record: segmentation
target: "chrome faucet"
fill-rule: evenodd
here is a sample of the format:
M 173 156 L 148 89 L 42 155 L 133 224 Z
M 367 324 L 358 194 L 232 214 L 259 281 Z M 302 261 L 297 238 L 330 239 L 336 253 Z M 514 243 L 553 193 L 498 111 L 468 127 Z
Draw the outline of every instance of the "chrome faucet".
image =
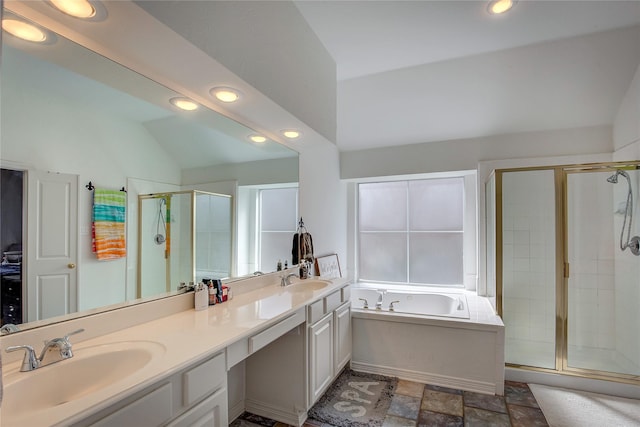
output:
M 300 277 L 295 273 L 289 273 L 289 274 L 281 276 L 281 286 L 286 286 L 290 285 L 290 280 L 288 280 L 292 277 Z
M 13 324 L 9 323 L 8 323 L 0 327 L 0 335 L 4 335 L 19 332 L 19 327 Z
M 11 346 L 6 349 L 7 353 L 19 350 L 25 350 L 25 354 L 20 371 L 25 372 L 34 370 L 40 367 L 45 366 L 64 360 L 68 359 L 73 357 L 72 346 L 69 340 L 70 336 L 83 332 L 85 329 L 79 329 L 68 334 L 61 338 L 55 338 L 46 342 L 38 359 L 32 346 L 26 345 Z M 47 356 L 47 362 L 43 361 Z

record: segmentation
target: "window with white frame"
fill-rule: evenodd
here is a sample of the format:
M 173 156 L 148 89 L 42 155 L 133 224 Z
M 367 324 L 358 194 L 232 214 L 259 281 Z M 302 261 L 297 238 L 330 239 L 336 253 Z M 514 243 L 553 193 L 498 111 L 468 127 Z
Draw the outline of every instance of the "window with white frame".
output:
M 417 285 L 462 286 L 464 281 L 463 244 L 464 236 L 464 177 L 366 183 L 358 184 L 358 218 L 357 222 L 358 244 L 358 279 L 362 281 Z
M 258 210 L 258 249 L 259 269 L 265 272 L 275 271 L 278 261 L 291 263 L 291 254 L 293 238 L 297 228 L 298 208 L 298 187 L 290 187 L 282 188 L 261 189 L 259 193 Z

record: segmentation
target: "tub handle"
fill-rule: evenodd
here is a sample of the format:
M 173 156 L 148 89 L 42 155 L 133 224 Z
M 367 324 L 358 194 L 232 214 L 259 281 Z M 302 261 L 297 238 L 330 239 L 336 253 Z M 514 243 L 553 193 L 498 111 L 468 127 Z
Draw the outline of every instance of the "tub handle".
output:
M 358 298 L 359 300 L 364 301 L 364 305 L 363 307 L 364 309 L 368 309 L 368 301 L 364 298 Z
M 389 307 L 389 311 L 395 311 L 394 306 L 395 303 L 401 303 L 399 302 L 401 301 L 398 300 L 390 302 Z

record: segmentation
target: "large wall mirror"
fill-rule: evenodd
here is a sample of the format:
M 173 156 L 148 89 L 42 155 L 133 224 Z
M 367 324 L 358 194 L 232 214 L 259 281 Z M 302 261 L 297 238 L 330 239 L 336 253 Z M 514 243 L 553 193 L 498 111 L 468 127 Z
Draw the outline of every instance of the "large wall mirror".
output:
M 292 235 L 295 231 L 297 214 L 298 153 L 276 142 L 253 143 L 249 138 L 253 130 L 202 106 L 194 111 L 181 111 L 169 102 L 180 94 L 50 31 L 44 43 L 26 42 L 2 32 L 1 111 L 0 243 L 2 254 L 2 323 L 17 323 L 23 329 L 140 301 L 174 294 L 180 283 L 171 284 L 169 293 L 161 286 L 158 294 L 143 292 L 144 300 L 138 299 L 146 284 L 138 282 L 138 199 L 140 195 L 194 190 L 228 196 L 231 201 L 231 232 L 225 257 L 230 258 L 229 277 L 235 277 L 276 270 L 277 259 L 287 260 Z M 126 257 L 99 261 L 92 250 L 93 190 L 87 188 L 90 181 L 95 188 L 126 190 Z M 57 270 L 57 286 L 47 287 L 47 280 L 38 279 L 41 269 Z M 4 18 L 16 15 L 4 9 Z M 44 224 L 48 224 L 49 232 L 43 232 Z M 166 215 L 167 222 L 176 220 Z

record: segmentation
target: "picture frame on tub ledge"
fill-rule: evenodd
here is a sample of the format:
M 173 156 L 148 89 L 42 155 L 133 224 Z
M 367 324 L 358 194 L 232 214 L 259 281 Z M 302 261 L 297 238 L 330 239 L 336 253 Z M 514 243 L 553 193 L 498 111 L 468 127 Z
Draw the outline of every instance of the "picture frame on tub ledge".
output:
M 328 254 L 330 255 L 319 256 L 315 258 L 315 268 L 316 274 L 324 278 L 331 279 L 338 278 L 342 278 L 341 271 L 338 256 L 337 254 Z

